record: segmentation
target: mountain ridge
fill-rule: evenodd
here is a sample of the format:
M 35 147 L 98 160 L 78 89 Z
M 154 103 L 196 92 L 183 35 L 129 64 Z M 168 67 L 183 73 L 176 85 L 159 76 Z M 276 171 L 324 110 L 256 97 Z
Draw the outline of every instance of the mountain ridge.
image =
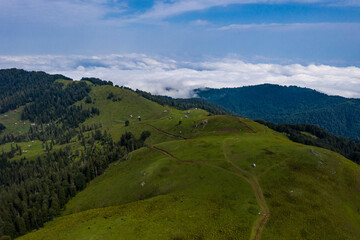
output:
M 221 105 L 238 114 L 253 119 L 261 119 L 276 123 L 304 123 L 315 124 L 336 135 L 347 137 L 356 140 L 360 140 L 360 99 L 352 98 L 346 98 L 338 96 L 330 96 L 312 89 L 293 86 L 284 86 L 269 84 L 263 84 L 261 85 L 249 86 L 237 88 L 207 89 L 197 89 L 193 91 L 200 97 L 211 102 Z

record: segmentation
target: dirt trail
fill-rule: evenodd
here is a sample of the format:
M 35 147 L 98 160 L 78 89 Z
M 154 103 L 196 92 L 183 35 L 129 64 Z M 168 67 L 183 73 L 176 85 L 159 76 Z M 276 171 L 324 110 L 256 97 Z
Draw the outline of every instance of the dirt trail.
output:
M 194 161 L 188 160 L 183 160 L 179 159 L 168 152 L 155 146 L 148 146 L 148 148 L 150 148 L 160 152 L 165 155 L 179 162 L 188 163 L 194 163 Z
M 257 201 L 260 206 L 262 211 L 261 212 L 262 217 L 261 217 L 260 221 L 256 221 L 253 226 L 253 229 L 252 234 L 250 239 L 253 240 L 258 240 L 261 238 L 261 234 L 264 227 L 269 217 L 270 212 L 263 194 L 260 184 L 259 184 L 256 176 L 249 172 L 241 168 L 231 161 L 227 155 L 226 142 L 229 139 L 225 139 L 223 143 L 223 151 L 225 158 L 229 164 L 239 171 L 251 186 L 256 197 Z
M 183 140 L 188 139 L 181 136 L 178 136 L 164 131 L 150 124 L 146 123 L 139 123 L 147 126 L 148 126 L 152 128 L 156 131 L 167 136 L 178 139 Z
M 225 146 L 225 139 L 224 144 L 224 155 L 227 162 L 237 170 L 236 172 L 228 170 L 218 166 L 210 164 L 206 162 L 202 161 L 182 160 L 174 156 L 168 152 L 155 146 L 149 146 L 149 148 L 153 149 L 179 162 L 195 164 L 200 164 L 219 169 L 228 173 L 239 177 L 249 183 L 252 188 L 258 203 L 262 210 L 260 214 L 262 215 L 261 219 L 254 223 L 252 232 L 250 238 L 252 240 L 260 240 L 262 231 L 269 217 L 269 209 L 267 205 L 261 188 L 256 177 L 249 172 L 242 169 L 232 162 L 228 157 L 226 153 Z
M 254 185 L 252 184 L 253 189 L 259 204 L 262 209 L 261 215 L 262 215 L 261 219 L 259 222 L 255 222 L 253 229 L 255 229 L 255 234 L 251 239 L 255 240 L 259 240 L 261 237 L 262 232 L 268 219 L 270 214 L 269 209 L 267 205 L 261 188 L 258 182 L 257 181 L 256 177 L 253 176 Z

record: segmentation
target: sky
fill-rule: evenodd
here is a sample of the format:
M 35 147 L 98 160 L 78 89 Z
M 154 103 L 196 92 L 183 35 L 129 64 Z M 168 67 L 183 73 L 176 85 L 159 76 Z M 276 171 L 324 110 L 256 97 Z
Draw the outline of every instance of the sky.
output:
M 40 70 L 52 73 L 60 73 L 75 79 L 79 79 L 84 76 L 92 76 L 110 80 L 117 84 L 152 92 L 177 97 L 191 97 L 193 88 L 211 87 L 219 88 L 271 83 L 285 85 L 293 85 L 312 88 L 328 94 L 360 98 L 360 0 L 184 0 L 10 0 L 0 0 L 0 68 L 22 68 L 28 70 Z

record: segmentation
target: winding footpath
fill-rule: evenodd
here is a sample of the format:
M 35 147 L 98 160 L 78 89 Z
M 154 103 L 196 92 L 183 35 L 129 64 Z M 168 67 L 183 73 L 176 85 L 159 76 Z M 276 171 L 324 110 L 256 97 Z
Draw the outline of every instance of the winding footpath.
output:
M 269 217 L 269 209 L 267 205 L 261 188 L 256 177 L 249 172 L 242 169 L 232 162 L 227 156 L 225 147 L 226 139 L 224 141 L 224 155 L 226 160 L 233 168 L 237 170 L 236 172 L 228 170 L 218 166 L 207 163 L 203 161 L 181 160 L 165 150 L 162 149 L 155 146 L 149 146 L 149 148 L 157 151 L 179 162 L 185 163 L 196 164 L 200 164 L 219 169 L 228 173 L 236 176 L 241 178 L 250 184 L 256 197 L 258 203 L 261 209 L 260 216 L 261 214 L 261 218 L 254 223 L 251 234 L 250 239 L 253 240 L 258 240 L 261 238 L 261 234 Z
M 270 213 L 269 209 L 266 202 L 260 185 L 255 175 L 241 168 L 231 161 L 227 154 L 228 150 L 227 149 L 226 141 L 230 139 L 225 139 L 223 143 L 223 151 L 226 161 L 236 169 L 251 186 L 256 197 L 257 201 L 260 206 L 262 211 L 260 213 L 262 217 L 259 221 L 255 222 L 252 233 L 250 239 L 254 240 L 258 240 L 261 238 L 261 234 L 269 217 Z
M 194 161 L 188 160 L 181 160 L 177 158 L 168 152 L 155 146 L 150 146 L 147 148 L 150 148 L 162 153 L 163 154 L 179 162 L 188 163 L 194 163 Z
M 252 187 L 254 194 L 261 209 L 260 216 L 261 214 L 261 218 L 256 221 L 253 226 L 251 231 L 250 240 L 260 240 L 262 232 L 265 226 L 270 214 L 270 212 L 266 202 L 260 185 L 255 175 L 243 169 L 238 166 L 230 159 L 228 155 L 228 151 L 226 141 L 232 138 L 228 138 L 223 140 L 223 153 L 227 163 L 228 163 L 236 170 L 235 172 L 212 164 L 210 164 L 205 161 L 181 160 L 165 150 L 162 149 L 155 146 L 148 146 L 148 148 L 155 150 L 179 162 L 185 163 L 196 164 L 200 164 L 219 169 L 228 173 L 236 176 L 241 178 L 247 182 Z M 150 124 L 144 123 L 140 123 L 152 128 L 156 131 L 167 136 L 182 140 L 186 140 L 186 138 L 169 133 L 157 128 Z M 241 121 L 240 121 L 247 130 L 253 133 L 257 133 Z

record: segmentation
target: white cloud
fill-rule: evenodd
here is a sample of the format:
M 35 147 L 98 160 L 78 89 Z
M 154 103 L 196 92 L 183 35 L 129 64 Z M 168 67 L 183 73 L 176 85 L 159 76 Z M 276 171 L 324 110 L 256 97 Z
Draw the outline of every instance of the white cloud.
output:
M 302 3 L 306 4 L 317 3 L 327 6 L 360 6 L 359 0 L 220 0 L 173 0 L 169 1 L 161 0 L 155 1 L 154 5 L 143 11 L 136 9 L 130 9 L 124 1 L 108 0 L 11 0 L 0 0 L 0 22 L 23 24 L 36 23 L 65 26 L 88 25 L 119 25 L 136 22 L 147 23 L 161 23 L 164 19 L 194 11 L 199 11 L 215 7 L 227 6 L 233 4 L 273 4 Z M 198 23 L 205 23 L 204 20 L 197 20 Z
M 288 65 L 249 63 L 233 58 L 215 59 L 198 62 L 183 62 L 161 57 L 152 57 L 142 54 L 126 54 L 128 55 L 84 56 L 0 56 L 0 68 L 8 68 L 15 67 L 30 70 L 40 70 L 52 73 L 60 73 L 75 79 L 80 79 L 84 77 L 96 77 L 112 81 L 116 84 L 128 86 L 134 89 L 138 88 L 156 94 L 169 95 L 175 97 L 190 97 L 194 88 L 210 87 L 214 88 L 231 87 L 236 87 L 266 83 L 285 85 L 294 85 L 311 88 L 329 94 L 360 98 L 360 67 L 339 67 L 324 65 L 308 65 L 292 64 Z
M 199 11 L 215 7 L 227 6 L 233 4 L 275 4 L 298 3 L 308 4 L 317 3 L 322 4 L 326 6 L 360 6 L 359 0 L 220 0 L 175 0 L 173 1 L 157 1 L 152 8 L 143 13 L 139 15 L 134 16 L 127 19 L 128 22 L 140 22 L 152 20 L 160 20 L 183 14 L 184 13 L 194 11 Z
M 190 23 L 191 25 L 200 26 L 205 26 L 211 24 L 209 21 L 200 19 L 196 19 L 198 20 L 192 21 Z
M 327 29 L 332 28 L 345 28 L 343 27 L 352 28 L 358 28 L 360 27 L 360 23 L 348 23 L 320 22 L 318 23 L 274 23 L 252 24 L 232 24 L 218 28 L 218 30 L 224 30 L 222 31 L 231 30 L 271 30 L 271 31 L 275 30 L 279 31 L 304 30 Z

